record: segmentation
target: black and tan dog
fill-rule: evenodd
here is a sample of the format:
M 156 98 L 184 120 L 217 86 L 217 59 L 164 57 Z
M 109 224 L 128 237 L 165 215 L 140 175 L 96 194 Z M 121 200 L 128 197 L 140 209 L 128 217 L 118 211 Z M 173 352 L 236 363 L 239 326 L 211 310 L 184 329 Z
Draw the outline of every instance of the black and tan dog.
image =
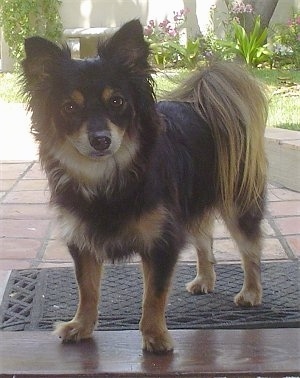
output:
M 62 235 L 74 260 L 80 296 L 76 314 L 72 321 L 57 325 L 56 332 L 64 341 L 76 341 L 91 337 L 97 318 L 102 263 L 107 260 L 121 260 L 135 253 L 141 256 L 144 281 L 143 309 L 140 327 L 143 337 L 143 349 L 154 352 L 165 352 L 173 349 L 173 344 L 166 325 L 165 308 L 173 270 L 179 253 L 187 242 L 192 242 L 196 248 L 198 261 L 196 278 L 187 285 L 187 290 L 194 294 L 211 292 L 215 286 L 214 260 L 212 249 L 212 230 L 216 212 L 222 216 L 240 250 L 245 275 L 243 287 L 234 300 L 239 306 L 253 306 L 261 304 L 262 294 L 260 275 L 261 237 L 260 224 L 263 216 L 266 173 L 266 162 L 263 143 L 266 113 L 266 100 L 255 80 L 237 65 L 218 63 L 194 75 L 171 95 L 168 101 L 156 102 L 153 87 L 152 70 L 148 62 L 149 48 L 143 37 L 143 29 L 139 21 L 133 20 L 122 27 L 110 38 L 99 45 L 98 56 L 92 59 L 72 60 L 66 47 L 60 47 L 42 38 L 35 37 L 25 40 L 26 58 L 23 63 L 25 90 L 29 97 L 29 107 L 32 111 L 32 129 L 39 144 L 40 161 L 47 175 L 51 192 L 51 203 L 57 211 Z

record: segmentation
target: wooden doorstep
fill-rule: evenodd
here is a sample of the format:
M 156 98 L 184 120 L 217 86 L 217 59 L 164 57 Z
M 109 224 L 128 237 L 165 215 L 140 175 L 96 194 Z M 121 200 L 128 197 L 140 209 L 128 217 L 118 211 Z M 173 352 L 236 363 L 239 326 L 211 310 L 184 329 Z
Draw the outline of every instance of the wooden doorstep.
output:
M 171 330 L 175 343 L 174 354 L 156 355 L 141 352 L 141 337 L 139 331 L 106 331 L 94 332 L 94 338 L 77 344 L 63 344 L 50 333 L 45 331 L 23 332 L 8 332 L 4 331 L 0 333 L 0 376 L 14 377 L 29 376 L 53 376 L 69 377 L 73 376 L 126 377 L 207 377 L 218 376 L 227 377 L 234 376 L 238 377 L 261 376 L 268 377 L 281 376 L 298 376 L 300 369 L 300 360 L 299 345 L 300 337 L 299 329 L 258 329 L 254 330 Z

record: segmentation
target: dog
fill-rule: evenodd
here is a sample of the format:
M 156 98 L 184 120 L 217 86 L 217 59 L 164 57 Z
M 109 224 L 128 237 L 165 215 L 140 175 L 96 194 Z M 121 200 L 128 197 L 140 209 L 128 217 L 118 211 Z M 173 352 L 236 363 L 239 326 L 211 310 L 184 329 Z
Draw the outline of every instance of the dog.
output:
M 56 325 L 55 333 L 65 342 L 74 342 L 91 337 L 98 318 L 98 306 L 102 267 L 105 260 L 116 261 L 126 259 L 136 253 L 141 256 L 144 290 L 140 326 L 144 350 L 156 353 L 173 351 L 173 342 L 166 325 L 165 309 L 173 271 L 180 252 L 188 242 L 193 244 L 197 253 L 197 275 L 186 287 L 191 294 L 207 293 L 213 291 L 216 280 L 212 247 L 213 224 L 217 213 L 221 216 L 238 246 L 244 271 L 244 284 L 234 299 L 237 306 L 255 306 L 261 304 L 262 296 L 260 265 L 262 245 L 261 223 L 264 213 L 267 164 L 264 149 L 264 136 L 267 108 L 265 95 L 260 86 L 245 69 L 234 63 L 219 62 L 197 71 L 163 101 L 156 101 L 152 67 L 149 63 L 150 46 L 144 39 L 142 26 L 139 20 L 132 20 L 120 27 L 117 32 L 99 44 L 97 57 L 80 60 L 73 60 L 67 47 L 58 45 L 40 37 L 32 37 L 25 40 L 26 56 L 22 64 L 24 88 L 32 115 L 32 131 L 39 144 L 40 162 L 48 178 L 51 195 L 50 203 L 56 210 L 62 236 L 68 247 L 74 262 L 79 291 L 79 302 L 76 314 L 71 321 Z

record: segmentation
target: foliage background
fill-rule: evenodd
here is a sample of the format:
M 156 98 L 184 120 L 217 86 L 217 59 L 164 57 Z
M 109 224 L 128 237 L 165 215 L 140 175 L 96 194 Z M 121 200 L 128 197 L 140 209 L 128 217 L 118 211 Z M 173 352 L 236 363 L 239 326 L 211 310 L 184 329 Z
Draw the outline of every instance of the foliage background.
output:
M 0 24 L 3 30 L 4 37 L 9 47 L 12 57 L 16 59 L 17 63 L 21 61 L 24 55 L 23 46 L 25 38 L 36 35 L 41 35 L 53 41 L 59 41 L 62 34 L 62 25 L 59 13 L 59 8 L 61 4 L 61 0 L 0 0 Z

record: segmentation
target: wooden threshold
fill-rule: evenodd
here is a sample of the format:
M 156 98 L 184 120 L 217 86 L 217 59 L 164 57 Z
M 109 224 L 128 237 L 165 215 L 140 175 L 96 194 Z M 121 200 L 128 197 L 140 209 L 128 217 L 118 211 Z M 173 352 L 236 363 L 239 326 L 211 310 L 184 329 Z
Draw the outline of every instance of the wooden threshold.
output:
M 300 336 L 299 329 L 257 329 L 253 330 L 171 330 L 175 343 L 174 353 L 165 355 L 155 355 L 141 351 L 141 337 L 139 331 L 105 331 L 95 332 L 93 338 L 77 344 L 63 344 L 50 333 L 45 331 L 21 332 L 0 332 L 0 377 L 50 376 L 71 377 L 174 377 L 182 376 L 187 377 L 213 377 L 217 376 L 228 377 L 254 377 L 258 376 L 269 377 L 298 376 L 300 369 Z

